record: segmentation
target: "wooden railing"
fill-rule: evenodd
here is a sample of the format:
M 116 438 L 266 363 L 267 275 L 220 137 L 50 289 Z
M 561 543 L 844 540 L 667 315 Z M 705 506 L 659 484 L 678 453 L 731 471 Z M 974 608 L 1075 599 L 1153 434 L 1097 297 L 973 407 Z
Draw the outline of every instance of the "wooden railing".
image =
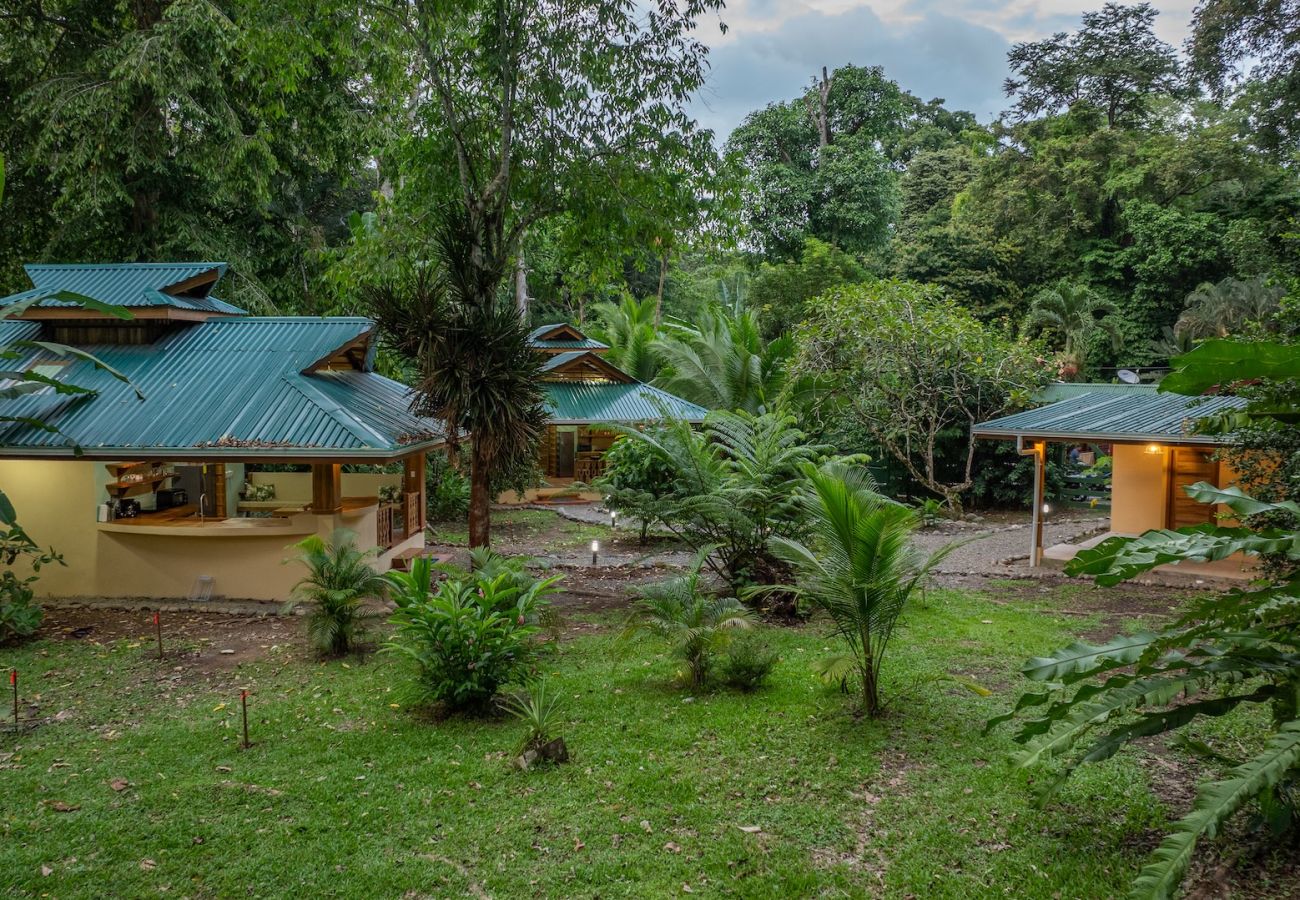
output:
M 421 503 L 421 492 L 405 492 L 403 506 L 405 522 L 405 536 L 409 538 L 421 531 L 422 514 Z
M 576 480 L 586 483 L 590 483 L 594 479 L 604 474 L 606 466 L 603 456 L 594 458 L 580 458 L 576 460 L 575 475 Z
M 386 549 L 394 544 L 394 531 L 395 507 L 391 505 L 385 505 L 381 504 L 378 508 L 377 517 L 377 529 L 376 542 L 379 547 Z

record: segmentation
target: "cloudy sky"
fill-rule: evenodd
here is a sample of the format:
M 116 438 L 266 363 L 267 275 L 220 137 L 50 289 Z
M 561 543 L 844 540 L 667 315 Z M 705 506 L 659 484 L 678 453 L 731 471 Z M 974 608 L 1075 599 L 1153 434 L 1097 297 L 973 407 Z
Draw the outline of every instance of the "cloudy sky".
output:
M 823 65 L 833 68 L 846 64 L 882 65 L 887 75 L 921 98 L 943 97 L 949 107 L 972 110 L 982 122 L 993 119 L 1005 106 L 1000 87 L 1006 75 L 1006 54 L 1011 44 L 1077 28 L 1082 11 L 1100 8 L 1102 0 L 773 0 L 729 0 L 721 19 L 729 28 L 723 36 L 714 21 L 701 27 L 700 35 L 710 46 L 711 73 L 709 83 L 692 107 L 701 124 L 714 129 L 721 141 L 747 113 L 774 100 L 795 97 Z M 1157 35 L 1177 47 L 1184 41 L 1194 0 L 1158 0 Z

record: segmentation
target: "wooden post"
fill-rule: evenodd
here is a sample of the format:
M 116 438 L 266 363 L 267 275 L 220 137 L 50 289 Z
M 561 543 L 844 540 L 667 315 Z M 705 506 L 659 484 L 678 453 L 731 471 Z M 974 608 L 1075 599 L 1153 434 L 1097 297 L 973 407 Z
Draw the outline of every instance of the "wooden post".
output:
M 414 516 L 407 514 L 407 521 L 416 523 L 419 529 L 423 529 L 426 524 L 426 510 L 427 506 L 425 476 L 426 466 L 426 456 L 422 453 L 405 458 L 404 464 L 403 494 L 405 498 L 418 493 L 417 508 Z
M 1035 502 L 1036 520 L 1034 540 L 1036 551 L 1032 557 L 1032 565 L 1036 567 L 1042 565 L 1044 551 L 1043 542 L 1043 526 L 1046 509 L 1045 494 L 1045 468 L 1047 443 L 1042 441 L 1035 444 Z
M 337 464 L 312 464 L 312 498 L 311 511 L 318 514 L 338 512 L 342 508 L 341 487 L 341 466 Z
M 1029 562 L 1031 567 L 1041 566 L 1043 555 L 1043 508 L 1045 492 L 1045 469 L 1046 441 L 1034 441 L 1027 449 L 1023 436 L 1017 439 L 1017 452 L 1023 456 L 1033 455 L 1035 464 L 1031 526 L 1031 540 Z

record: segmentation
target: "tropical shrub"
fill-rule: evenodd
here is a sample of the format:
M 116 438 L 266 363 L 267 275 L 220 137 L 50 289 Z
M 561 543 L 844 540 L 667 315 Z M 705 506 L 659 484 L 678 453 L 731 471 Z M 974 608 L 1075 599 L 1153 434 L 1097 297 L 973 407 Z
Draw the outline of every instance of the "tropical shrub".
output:
M 741 635 L 731 642 L 716 668 L 717 678 L 720 683 L 737 690 L 751 692 L 764 686 L 779 660 L 779 654 L 766 645 L 757 631 L 750 631 Z
M 626 517 L 634 518 L 640 522 L 640 543 L 645 544 L 651 524 L 661 518 L 665 511 L 661 505 L 675 498 L 674 477 L 675 470 L 649 443 L 621 436 L 604 455 L 605 473 L 594 481 L 592 486 L 604 495 L 606 508 Z
M 459 470 L 452 466 L 444 453 L 429 454 L 426 466 L 426 509 L 428 522 L 443 522 L 463 520 L 467 517 L 469 508 L 470 487 L 468 478 Z
M 28 637 L 35 633 L 43 619 L 43 612 L 39 606 L 34 603 L 34 592 L 30 585 L 35 580 L 35 576 L 24 579 L 18 578 L 10 569 L 0 572 L 0 644 Z
M 619 639 L 625 643 L 641 635 L 650 635 L 667 644 L 672 652 L 686 664 L 690 687 L 700 688 L 706 685 L 715 654 L 728 645 L 734 631 L 754 627 L 753 614 L 734 597 L 716 595 L 708 591 L 701 576 L 706 551 L 698 554 L 686 574 L 638 588 L 634 609 Z
M 1219 748 L 1184 740 L 1183 745 L 1230 767 L 1225 777 L 1201 784 L 1192 810 L 1176 824 L 1134 883 L 1132 897 L 1169 898 L 1185 874 L 1199 838 L 1215 835 L 1227 820 L 1253 803 L 1275 835 L 1294 829 L 1300 788 L 1300 579 L 1300 503 L 1259 501 L 1237 488 L 1198 483 L 1186 490 L 1197 501 L 1227 506 L 1242 525 L 1206 524 L 1174 530 L 1152 530 L 1136 538 L 1111 538 L 1080 554 L 1066 566 L 1070 575 L 1092 575 L 1100 585 L 1112 585 L 1168 563 L 1221 560 L 1240 552 L 1273 559 L 1270 578 L 1197 603 L 1165 629 L 1120 636 L 1098 646 L 1079 641 L 1048 656 L 1028 660 L 1021 673 L 1041 686 L 1021 696 L 1012 712 L 989 721 L 990 728 L 1021 715 L 1031 715 L 1014 736 L 1024 747 L 1017 764 L 1028 769 L 1064 763 L 1043 790 L 1045 799 L 1082 764 L 1105 760 L 1135 741 L 1187 727 L 1203 717 L 1220 717 L 1240 707 L 1259 705 L 1268 708 L 1269 736 L 1251 750 Z M 1244 409 L 1198 425 L 1206 431 L 1268 421 L 1272 429 L 1294 429 L 1300 407 L 1295 378 L 1300 377 L 1300 346 L 1211 340 L 1176 361 L 1178 368 L 1160 387 L 1195 396 L 1220 383 L 1224 372 L 1273 385 Z
M 375 615 L 364 608 L 367 602 L 384 596 L 389 583 L 372 566 L 378 550 L 362 550 L 357 547 L 355 534 L 345 529 L 338 529 L 327 542 L 318 535 L 312 535 L 293 546 L 298 552 L 295 559 L 307 567 L 308 573 L 295 587 L 288 608 L 304 603 L 311 605 L 307 620 L 309 638 L 322 653 L 336 656 L 345 654 L 354 648 Z
M 395 592 L 398 608 L 391 621 L 397 626 L 397 635 L 385 648 L 405 655 L 418 664 L 420 692 L 428 701 L 444 703 L 452 709 L 483 711 L 503 686 L 528 676 L 540 648 L 532 639 L 539 629 L 537 624 L 549 604 L 548 598 L 559 578 L 535 580 L 523 588 L 516 573 L 503 569 L 490 578 L 481 573 L 458 577 L 453 575 L 427 587 L 421 597 L 419 579 L 427 575 L 411 573 L 413 585 Z
M 0 560 L 5 568 L 0 574 L 0 644 L 29 637 L 37 631 L 43 618 L 43 611 L 34 601 L 33 583 L 38 579 L 41 567 L 53 563 L 63 564 L 62 557 L 52 549 L 42 550 L 17 522 L 13 506 L 4 494 L 0 492 Z M 20 560 L 31 569 L 31 574 L 21 579 L 13 570 Z
M 824 661 L 818 668 L 825 679 L 846 681 L 850 675 L 857 681 L 863 713 L 874 718 L 883 712 L 880 681 L 885 655 L 907 602 L 923 589 L 928 572 L 952 549 L 953 544 L 926 558 L 916 552 L 909 541 L 918 521 L 914 510 L 879 494 L 866 471 L 836 462 L 818 468 L 806 466 L 806 485 L 798 495 L 809 520 L 810 538 L 806 544 L 780 535 L 772 538 L 772 549 L 794 569 L 799 596 L 807 599 L 831 617 L 836 634 L 846 642 L 849 652 Z
M 748 586 L 777 584 L 785 580 L 785 568 L 769 549 L 769 539 L 776 534 L 796 535 L 802 532 L 802 513 L 794 495 L 802 479 L 801 466 L 822 459 L 830 448 L 811 442 L 786 413 L 767 413 L 756 416 L 741 412 L 713 412 L 698 430 L 684 421 L 669 421 L 662 428 L 643 431 L 628 429 L 625 434 L 649 448 L 660 466 L 672 474 L 667 482 L 672 487 L 660 500 L 642 509 L 697 553 L 709 547 L 705 562 L 738 594 Z

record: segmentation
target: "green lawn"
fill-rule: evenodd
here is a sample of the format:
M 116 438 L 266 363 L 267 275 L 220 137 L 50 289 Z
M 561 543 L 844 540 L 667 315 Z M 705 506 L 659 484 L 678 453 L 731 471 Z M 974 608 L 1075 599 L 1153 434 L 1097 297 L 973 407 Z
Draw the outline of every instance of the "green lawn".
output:
M 272 649 L 236 671 L 176 681 L 136 643 L 41 642 L 5 653 L 48 714 L 68 709 L 72 716 L 20 736 L 0 734 L 0 838 L 0 896 L 339 896 L 648 897 L 683 893 L 738 896 L 1111 897 L 1121 894 L 1167 818 L 1132 754 L 1081 771 L 1046 813 L 1034 809 L 1025 777 L 1007 770 L 1007 733 L 979 734 L 984 718 L 1006 708 L 1021 687 L 1013 673 L 1021 661 L 1097 623 L 1045 611 L 1051 600 L 1000 602 L 969 593 L 938 591 L 912 610 L 892 656 L 894 711 L 879 724 L 854 721 L 847 697 L 814 681 L 808 664 L 833 644 L 816 625 L 769 632 L 783 656 L 770 689 L 751 695 L 722 692 L 693 696 L 670 685 L 675 665 L 648 645 L 623 658 L 611 656 L 608 632 L 567 641 L 547 666 L 566 697 L 570 765 L 521 773 L 507 766 L 522 729 L 512 720 L 432 722 L 404 705 L 409 672 L 395 656 L 320 664 L 298 647 Z M 238 749 L 237 691 L 250 688 L 255 747 Z M 934 677 L 944 672 L 976 677 L 997 691 L 985 699 Z

